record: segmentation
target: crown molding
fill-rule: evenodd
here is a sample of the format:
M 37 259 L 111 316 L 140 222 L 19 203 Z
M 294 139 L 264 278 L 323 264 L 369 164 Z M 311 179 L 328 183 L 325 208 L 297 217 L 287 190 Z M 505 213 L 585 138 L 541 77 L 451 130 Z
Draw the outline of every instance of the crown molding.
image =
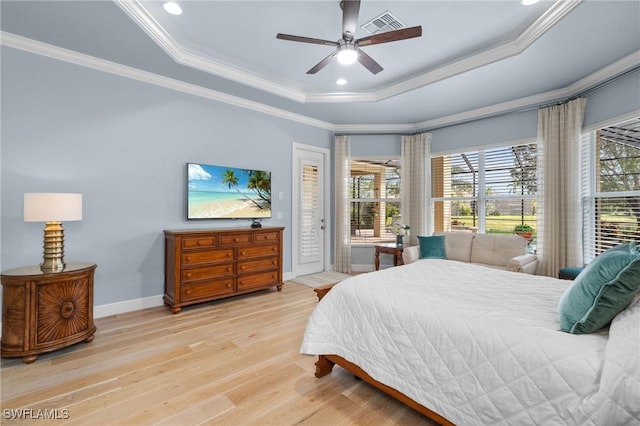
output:
M 421 130 L 438 128 L 512 112 L 520 111 L 530 108 L 537 108 L 541 105 L 578 96 L 594 87 L 626 72 L 636 69 L 640 69 L 640 49 L 566 87 L 559 89 L 509 101 L 435 119 L 416 123 L 416 128 Z
M 192 95 L 285 119 L 314 127 L 341 133 L 364 133 L 368 132 L 385 133 L 407 133 L 429 130 L 534 107 L 544 104 L 577 96 L 610 79 L 635 69 L 640 69 L 640 49 L 564 88 L 514 100 L 411 124 L 336 124 L 320 120 L 228 94 L 116 63 L 5 32 L 0 32 L 0 44 L 12 48 L 127 78 Z
M 236 67 L 232 67 L 221 62 L 210 59 L 183 49 L 137 0 L 114 0 L 117 5 L 139 26 L 171 57 L 178 63 L 215 75 L 252 87 L 300 102 L 305 100 L 304 92 L 295 90 L 267 79 L 245 71 Z
M 151 15 L 138 0 L 114 0 L 116 4 L 164 50 L 178 63 L 286 98 L 305 103 L 337 103 L 360 102 L 377 102 L 484 66 L 520 54 L 584 0 L 558 0 L 539 18 L 514 39 L 466 57 L 461 58 L 452 62 L 376 91 L 352 93 L 306 93 L 275 82 L 271 80 L 196 54 L 183 49 Z
M 63 48 L 2 31 L 0 35 L 0 44 L 12 48 L 62 61 L 146 83 L 219 102 L 255 111 L 312 126 L 329 130 L 333 130 L 333 124 L 257 102 L 167 77 L 102 59 Z

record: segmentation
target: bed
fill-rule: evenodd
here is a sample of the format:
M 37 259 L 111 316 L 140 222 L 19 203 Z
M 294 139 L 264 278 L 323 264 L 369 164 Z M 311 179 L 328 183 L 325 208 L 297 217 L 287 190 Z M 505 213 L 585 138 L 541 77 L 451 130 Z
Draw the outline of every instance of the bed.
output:
M 616 316 L 610 326 L 595 333 L 578 335 L 561 332 L 557 312 L 558 300 L 571 282 L 550 278 L 497 270 L 471 264 L 447 260 L 425 259 L 411 264 L 352 277 L 335 286 L 323 298 L 309 318 L 300 353 L 319 356 L 315 375 L 320 377 L 330 373 L 334 364 L 338 364 L 441 424 L 595 425 L 640 424 L 640 303 L 634 303 Z

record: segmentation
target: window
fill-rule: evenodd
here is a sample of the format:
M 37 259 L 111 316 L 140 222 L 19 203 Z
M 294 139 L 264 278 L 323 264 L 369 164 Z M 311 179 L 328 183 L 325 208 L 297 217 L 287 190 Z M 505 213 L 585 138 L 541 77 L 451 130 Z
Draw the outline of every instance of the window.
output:
M 395 237 L 391 229 L 394 218 L 399 221 L 400 213 L 400 168 L 398 159 L 355 159 L 350 161 L 351 173 L 350 191 L 351 205 L 350 213 L 351 221 L 351 244 L 364 243 L 374 243 L 386 241 L 394 241 Z
M 534 228 L 533 236 L 528 237 L 532 242 L 535 238 L 537 183 L 537 153 L 536 144 L 523 144 L 519 145 L 431 157 L 433 214 L 434 231 L 467 230 L 496 234 L 513 234 L 516 226 L 526 224 Z
M 584 224 L 584 258 L 587 263 L 600 253 L 613 246 L 630 241 L 640 241 L 640 117 L 600 129 L 585 135 L 582 140 L 582 160 Z

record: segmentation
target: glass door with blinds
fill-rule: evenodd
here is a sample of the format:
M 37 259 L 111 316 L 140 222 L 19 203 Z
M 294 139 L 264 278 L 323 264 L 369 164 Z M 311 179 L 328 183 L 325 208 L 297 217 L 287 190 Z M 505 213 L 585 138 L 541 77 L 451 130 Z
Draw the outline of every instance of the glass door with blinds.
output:
M 295 276 L 306 275 L 323 271 L 325 267 L 325 237 L 327 226 L 325 219 L 325 153 L 300 148 L 294 150 L 294 193 L 293 206 L 295 210 L 293 220 L 294 224 L 293 229 L 294 247 L 293 272 Z

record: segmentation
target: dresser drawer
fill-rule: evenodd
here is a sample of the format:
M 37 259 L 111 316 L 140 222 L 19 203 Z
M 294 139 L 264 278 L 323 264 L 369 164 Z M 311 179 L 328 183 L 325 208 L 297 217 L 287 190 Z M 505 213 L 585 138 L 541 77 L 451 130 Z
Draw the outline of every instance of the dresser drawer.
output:
M 279 263 L 278 257 L 273 257 L 269 258 L 256 260 L 244 261 L 238 263 L 237 269 L 237 273 L 240 274 L 250 272 L 265 270 L 275 269 L 278 267 Z
M 254 242 L 256 243 L 271 242 L 278 242 L 280 233 L 278 232 L 263 232 L 261 233 L 256 233 L 254 236 Z
M 182 281 L 192 281 L 226 276 L 234 274 L 234 267 L 233 263 L 232 263 L 203 267 L 184 269 L 181 274 Z
M 216 236 L 214 235 L 212 236 L 190 237 L 186 237 L 182 239 L 182 248 L 186 249 L 193 248 L 216 247 Z
M 237 235 L 223 235 L 219 236 L 220 245 L 223 246 L 236 245 L 243 244 L 247 244 L 251 242 L 251 234 L 241 234 Z
M 238 251 L 238 259 L 243 259 L 259 257 L 268 256 L 272 255 L 279 254 L 279 245 L 263 245 L 261 246 L 255 246 L 239 248 Z
M 234 250 L 230 249 L 223 249 L 221 250 L 195 251 L 183 253 L 181 255 L 182 265 L 185 266 L 216 262 L 233 260 L 234 256 Z
M 234 278 L 228 278 L 224 279 L 212 281 L 193 283 L 186 283 L 181 286 L 181 300 L 185 301 L 201 299 L 226 294 L 230 294 L 234 292 Z
M 270 285 L 274 285 L 278 283 L 278 271 L 274 271 L 270 272 L 254 274 L 243 276 L 238 276 L 237 281 L 238 290 L 242 290 L 259 287 L 262 287 Z

